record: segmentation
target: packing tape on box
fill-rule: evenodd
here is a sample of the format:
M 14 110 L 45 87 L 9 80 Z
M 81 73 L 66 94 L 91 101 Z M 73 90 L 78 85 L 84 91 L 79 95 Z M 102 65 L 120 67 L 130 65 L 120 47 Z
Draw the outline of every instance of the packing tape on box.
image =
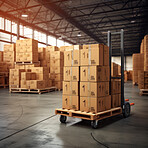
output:
M 74 62 L 73 55 L 73 49 L 72 52 L 72 63 L 71 63 L 73 67 L 73 62 L 74 64 L 73 60 Z
M 88 54 L 89 56 L 88 61 L 89 59 L 89 65 L 91 65 L 91 45 L 89 43 L 89 50 Z

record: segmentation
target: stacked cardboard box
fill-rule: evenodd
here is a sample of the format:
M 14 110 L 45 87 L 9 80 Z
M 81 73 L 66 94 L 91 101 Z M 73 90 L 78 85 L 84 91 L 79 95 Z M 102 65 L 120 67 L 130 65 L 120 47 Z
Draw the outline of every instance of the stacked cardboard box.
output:
M 148 71 L 138 71 L 138 85 L 139 89 L 148 89 Z
M 116 107 L 121 106 L 121 80 L 113 79 L 111 81 L 111 93 L 112 103 L 111 104 L 112 108 Z
M 144 53 L 144 40 L 142 40 L 140 47 L 140 53 Z
M 90 45 L 83 45 L 83 49 L 81 51 L 81 58 L 80 77 L 80 111 L 91 112 L 96 113 L 102 111 L 107 110 L 111 108 L 111 96 L 109 96 L 109 51 L 108 47 L 101 44 L 92 44 Z
M 64 59 L 64 53 L 60 51 L 51 51 L 50 54 L 50 76 L 49 74 L 50 80 L 51 78 L 53 82 L 53 86 L 54 86 L 58 87 L 56 88 L 60 90 L 62 89 L 63 73 Z
M 63 108 L 77 110 L 79 110 L 79 98 L 80 98 L 79 94 L 79 90 L 80 70 L 80 50 L 69 50 L 64 52 L 64 73 L 63 90 L 63 97 L 62 104 Z
M 131 70 L 127 71 L 124 71 L 124 82 L 127 82 L 128 80 L 132 80 L 133 75 L 133 71 Z
M 0 51 L 0 62 L 3 62 L 3 51 Z
M 142 53 L 143 54 L 137 53 L 139 54 L 133 54 L 133 84 L 138 84 L 138 71 L 141 70 L 143 71 L 144 69 L 144 54 Z
M 16 62 L 38 62 L 38 41 L 37 41 L 33 39 L 26 39 L 22 40 L 17 40 L 16 43 Z
M 147 35 L 145 36 L 144 37 L 144 41 L 143 39 L 144 45 L 144 71 L 148 71 L 148 35 Z

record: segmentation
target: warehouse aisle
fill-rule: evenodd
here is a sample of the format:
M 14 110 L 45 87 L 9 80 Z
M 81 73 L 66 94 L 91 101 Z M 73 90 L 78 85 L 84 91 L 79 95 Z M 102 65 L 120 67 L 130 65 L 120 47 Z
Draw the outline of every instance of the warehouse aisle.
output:
M 60 124 L 59 120 L 59 116 L 53 116 L 55 108 L 61 107 L 62 99 L 62 92 L 53 92 L 40 95 L 32 94 L 9 94 L 7 89 L 0 89 L 0 147 L 7 147 L 11 148 L 22 147 L 33 147 L 37 148 L 41 147 L 48 148 L 66 148 L 83 147 L 94 148 L 98 147 L 101 148 L 107 147 L 112 148 L 121 147 L 136 147 L 140 148 L 145 147 L 148 143 L 147 139 L 148 135 L 147 127 L 148 123 L 147 112 L 148 114 L 148 97 L 146 96 L 140 97 L 137 86 L 133 87 L 131 82 L 130 84 L 129 82 L 125 84 L 125 97 L 136 103 L 132 109 L 132 113 L 130 117 L 126 119 L 122 119 L 122 116 L 115 117 L 111 119 L 113 120 L 108 119 L 101 122 L 99 128 L 95 130 L 91 128 L 90 123 L 86 121 L 81 121 L 81 119 L 77 119 L 69 118 L 67 124 Z M 99 142 L 96 142 L 93 138 L 94 137 Z M 100 141 L 104 146 L 99 143 Z

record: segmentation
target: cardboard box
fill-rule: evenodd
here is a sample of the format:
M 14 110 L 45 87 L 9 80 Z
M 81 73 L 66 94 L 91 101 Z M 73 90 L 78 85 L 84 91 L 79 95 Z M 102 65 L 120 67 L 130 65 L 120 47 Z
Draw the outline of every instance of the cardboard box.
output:
M 80 67 L 64 67 L 64 81 L 79 81 L 79 70 L 80 72 L 79 68 Z
M 90 112 L 95 113 L 97 113 L 105 110 L 105 101 L 104 97 L 96 98 L 82 97 L 80 97 L 80 111 Z
M 63 74 L 63 67 L 59 67 L 51 66 L 50 69 L 50 73 Z
M 81 66 L 94 65 L 103 65 L 103 45 L 101 44 L 92 44 L 87 48 L 89 49 L 85 49 L 86 45 L 83 45 L 83 49 L 81 51 Z
M 4 44 L 4 52 L 15 52 L 16 50 L 16 44 Z
M 36 80 L 36 73 L 32 72 L 22 72 L 21 75 L 21 80 L 25 81 L 28 80 Z
M 30 80 L 26 81 L 27 88 L 32 89 L 41 89 L 45 88 L 45 81 L 43 80 Z
M 54 59 L 59 60 L 64 60 L 64 53 L 60 51 L 51 51 L 50 54 L 50 59 L 56 60 Z
M 109 81 L 109 67 L 107 66 L 88 66 L 86 67 L 81 67 L 81 71 L 80 76 L 81 81 L 88 81 L 95 82 L 99 81 L 97 82 L 102 81 Z
M 112 108 L 118 107 L 121 106 L 121 94 L 114 94 L 116 95 L 111 95 Z
M 80 82 L 80 96 L 84 96 L 88 97 L 86 96 L 93 97 L 98 97 L 105 96 L 109 95 L 109 82 L 97 82 L 99 83 L 93 82 Z
M 117 77 L 118 75 L 118 64 L 117 64 L 113 62 L 112 61 L 111 68 L 111 76 L 113 77 Z
M 59 51 L 59 48 L 55 46 L 46 46 L 46 50 L 49 52 L 54 51 Z
M 39 61 L 45 60 L 46 56 L 46 48 L 42 47 L 38 48 L 38 57 Z
M 59 59 L 51 59 L 50 61 L 50 65 L 53 66 L 54 65 L 56 67 L 63 67 L 64 65 L 64 61 Z
M 27 88 L 26 81 L 27 80 L 21 80 L 21 84 L 20 87 L 23 88 L 24 88 L 28 89 L 30 88 Z
M 111 82 L 111 94 L 117 94 L 121 93 L 121 80 L 116 79 L 112 79 Z
M 105 110 L 110 110 L 111 108 L 111 96 L 106 96 L 104 97 L 105 101 Z
M 65 51 L 64 54 L 64 66 L 80 66 L 80 51 L 78 50 L 73 50 L 71 51 Z
M 61 81 L 53 81 L 53 86 L 55 86 L 58 90 L 62 90 L 63 88 L 63 82 Z
M 0 51 L 0 62 L 3 62 L 3 51 Z
M 65 81 L 63 81 L 63 94 L 66 95 L 74 95 L 79 96 L 79 82 L 75 82 L 69 81 L 71 82 Z
M 75 96 L 63 95 L 62 100 L 62 108 L 65 109 L 79 110 L 79 103 L 80 105 L 79 101 L 79 97 L 77 96 Z

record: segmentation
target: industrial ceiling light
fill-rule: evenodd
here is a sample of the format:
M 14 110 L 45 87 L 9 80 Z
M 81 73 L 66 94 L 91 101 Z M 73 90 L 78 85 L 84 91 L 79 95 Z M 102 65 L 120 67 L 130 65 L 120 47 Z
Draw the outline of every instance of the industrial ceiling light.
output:
M 81 35 L 80 31 L 77 35 L 79 38 Z
M 135 23 L 135 20 L 132 20 L 131 23 Z
M 25 18 L 29 17 L 28 16 L 28 14 L 26 12 L 25 10 L 24 13 L 23 11 L 21 16 Z

